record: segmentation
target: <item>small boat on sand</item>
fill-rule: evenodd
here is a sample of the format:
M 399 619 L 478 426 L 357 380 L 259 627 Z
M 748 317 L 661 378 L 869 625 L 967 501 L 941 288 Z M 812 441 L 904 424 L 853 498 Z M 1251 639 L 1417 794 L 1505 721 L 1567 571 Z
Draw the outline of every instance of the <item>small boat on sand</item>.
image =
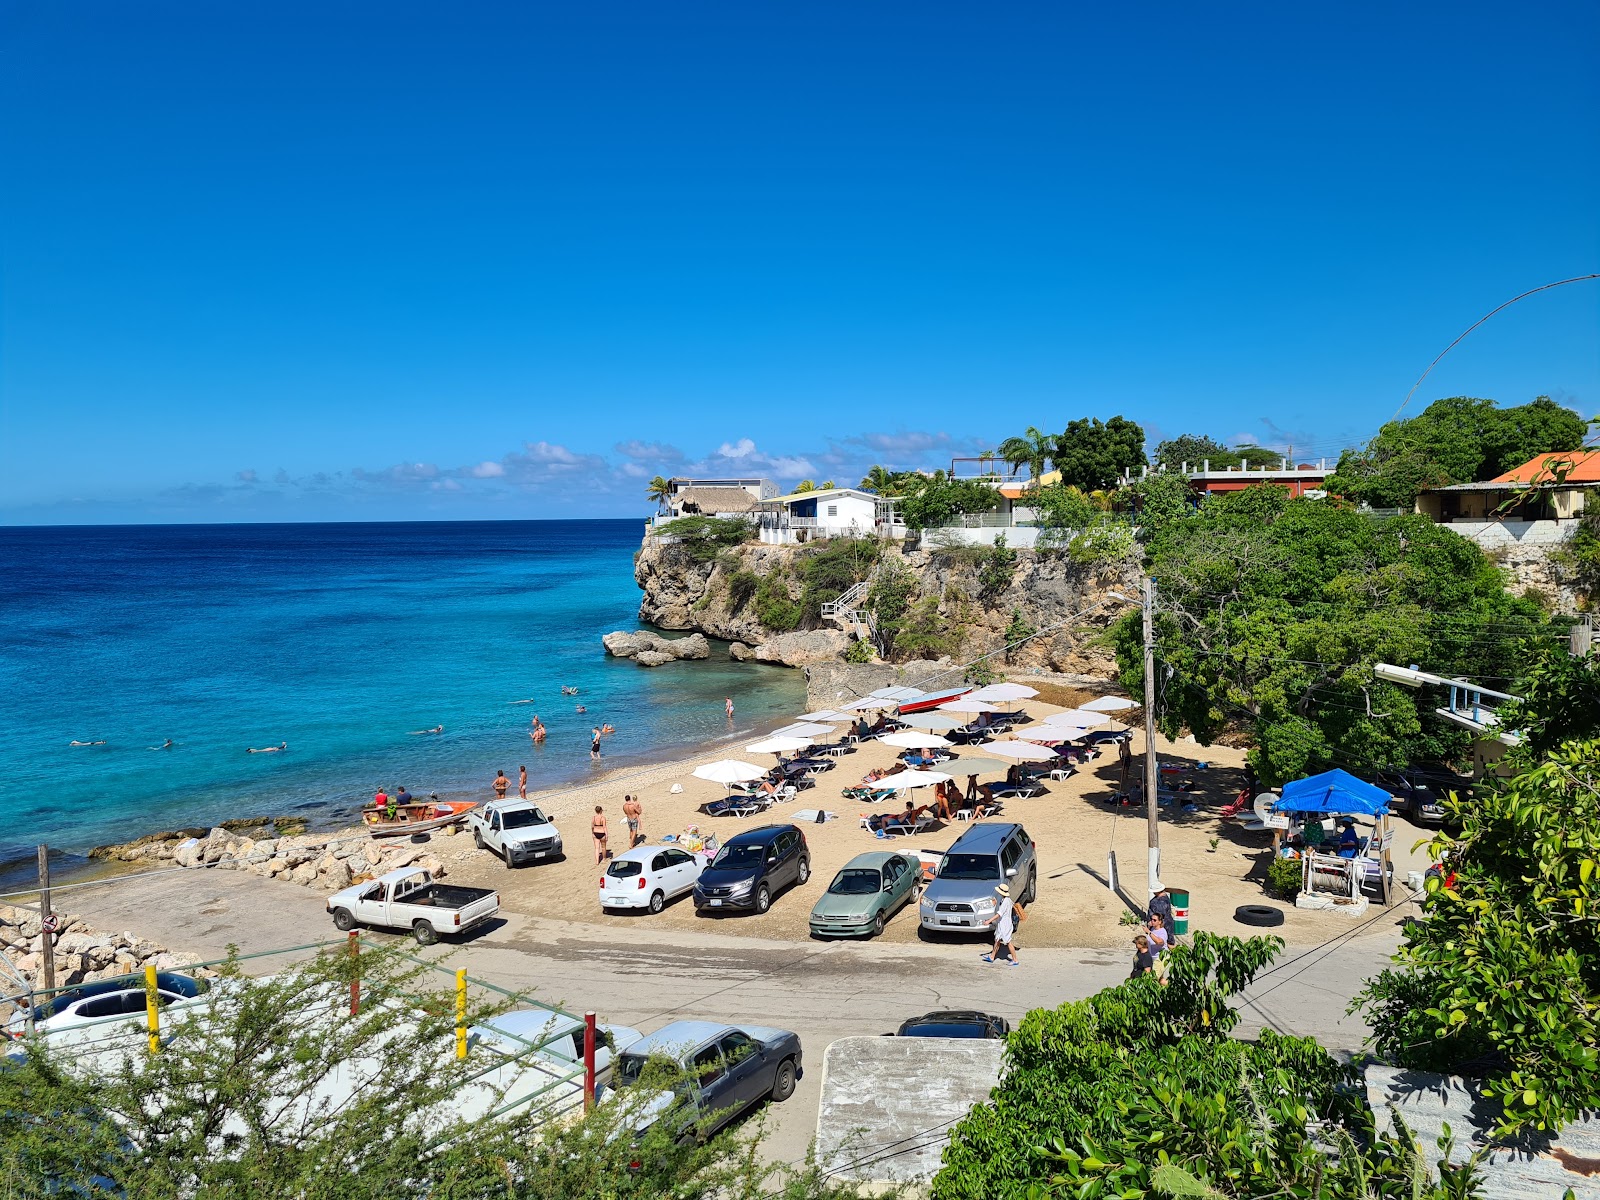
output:
M 449 802 L 427 799 L 387 805 L 381 808 L 367 807 L 360 813 L 371 837 L 378 838 L 405 836 L 440 829 L 461 821 L 478 806 L 477 802 Z

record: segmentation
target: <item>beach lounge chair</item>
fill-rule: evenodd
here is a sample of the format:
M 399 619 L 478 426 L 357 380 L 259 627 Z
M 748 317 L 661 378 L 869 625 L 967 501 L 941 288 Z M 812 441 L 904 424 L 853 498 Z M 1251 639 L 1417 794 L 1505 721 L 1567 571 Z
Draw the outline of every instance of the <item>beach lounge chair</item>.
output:
M 1021 783 L 1013 785 L 1000 784 L 992 788 L 992 796 L 1001 799 L 1011 798 L 1030 799 L 1045 793 L 1045 787 L 1035 779 L 1028 779 Z
M 910 835 L 919 833 L 931 826 L 938 823 L 939 819 L 935 814 L 930 813 L 918 814 L 911 823 L 898 820 L 883 827 L 882 832 L 885 837 L 901 835 Z

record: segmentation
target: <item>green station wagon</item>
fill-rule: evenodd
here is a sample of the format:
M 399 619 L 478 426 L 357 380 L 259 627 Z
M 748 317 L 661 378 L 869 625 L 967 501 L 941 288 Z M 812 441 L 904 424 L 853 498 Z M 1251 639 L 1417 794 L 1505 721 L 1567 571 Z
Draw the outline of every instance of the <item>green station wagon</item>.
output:
M 872 851 L 855 856 L 841 869 L 811 912 L 810 929 L 813 936 L 826 937 L 853 936 L 874 936 L 882 932 L 889 917 L 912 899 L 922 870 L 919 860 L 911 855 L 882 851 Z

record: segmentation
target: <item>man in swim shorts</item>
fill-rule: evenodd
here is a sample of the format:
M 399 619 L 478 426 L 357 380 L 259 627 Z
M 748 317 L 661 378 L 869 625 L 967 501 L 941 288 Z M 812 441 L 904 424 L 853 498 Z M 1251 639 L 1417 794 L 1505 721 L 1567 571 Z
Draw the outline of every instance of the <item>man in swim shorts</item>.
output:
M 630 836 L 630 850 L 644 840 L 641 830 L 642 820 L 642 806 L 639 800 L 629 794 L 625 799 L 623 805 L 623 810 Z

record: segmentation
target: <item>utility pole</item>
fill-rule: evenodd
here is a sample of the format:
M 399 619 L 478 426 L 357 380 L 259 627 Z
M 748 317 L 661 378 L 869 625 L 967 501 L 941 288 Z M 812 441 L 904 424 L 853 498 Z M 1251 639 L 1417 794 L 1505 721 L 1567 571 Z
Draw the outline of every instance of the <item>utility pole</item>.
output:
M 56 987 L 53 947 L 54 939 L 53 927 L 55 923 L 51 905 L 48 846 L 40 843 L 37 850 L 40 897 L 43 988 L 49 992 Z
M 1159 888 L 1159 866 L 1160 850 L 1158 820 L 1158 766 L 1155 737 L 1155 664 L 1153 620 L 1155 604 L 1155 585 L 1152 578 L 1146 577 L 1142 584 L 1143 618 L 1143 661 L 1146 749 L 1144 759 L 1144 787 L 1147 811 L 1148 879 L 1149 896 L 1153 898 Z

